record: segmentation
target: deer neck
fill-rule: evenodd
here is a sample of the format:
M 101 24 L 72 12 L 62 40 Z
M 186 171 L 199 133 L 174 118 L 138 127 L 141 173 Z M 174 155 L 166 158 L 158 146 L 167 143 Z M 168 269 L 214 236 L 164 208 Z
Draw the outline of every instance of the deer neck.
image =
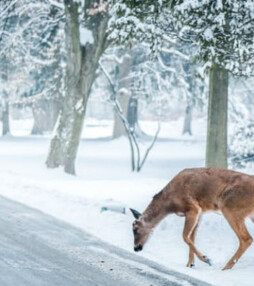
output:
M 162 199 L 159 200 L 154 198 L 142 215 L 142 220 L 146 223 L 148 227 L 152 229 L 153 228 L 165 217 L 168 213 L 165 206 L 164 207 L 165 203 Z

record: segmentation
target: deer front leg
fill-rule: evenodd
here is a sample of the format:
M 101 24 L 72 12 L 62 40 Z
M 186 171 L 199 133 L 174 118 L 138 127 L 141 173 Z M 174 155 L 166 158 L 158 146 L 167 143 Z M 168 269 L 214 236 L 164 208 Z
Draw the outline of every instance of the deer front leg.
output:
M 193 250 L 189 247 L 189 258 L 188 262 L 186 266 L 188 267 L 192 267 L 191 268 L 195 266 L 194 263 L 194 254 Z M 191 234 L 190 238 L 193 244 L 194 244 L 195 240 L 196 233 L 198 228 L 200 218 L 199 220 L 198 218 L 198 221 Z
M 183 238 L 185 242 L 189 245 L 190 250 L 189 261 L 188 260 L 187 266 L 191 266 L 194 260 L 194 254 L 196 254 L 199 259 L 204 262 L 210 265 L 211 265 L 210 259 L 200 253 L 196 248 L 194 244 L 194 242 L 191 238 L 193 231 L 195 231 L 194 235 L 195 237 L 196 231 L 195 227 L 197 227 L 199 218 L 201 213 L 201 208 L 197 207 L 198 208 L 194 208 L 188 212 L 186 214 L 185 224 L 183 234 Z

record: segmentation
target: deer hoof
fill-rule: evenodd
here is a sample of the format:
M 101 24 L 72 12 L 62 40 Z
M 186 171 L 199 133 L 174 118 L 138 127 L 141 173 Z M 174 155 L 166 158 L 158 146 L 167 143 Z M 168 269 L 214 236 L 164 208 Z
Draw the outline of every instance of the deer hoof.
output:
M 195 264 L 193 262 L 190 266 L 190 268 L 194 268 L 195 266 Z
M 227 264 L 222 270 L 222 271 L 231 269 L 234 265 L 235 264 Z
M 203 256 L 203 257 L 204 260 L 202 260 L 210 266 L 212 266 L 211 260 L 206 256 Z

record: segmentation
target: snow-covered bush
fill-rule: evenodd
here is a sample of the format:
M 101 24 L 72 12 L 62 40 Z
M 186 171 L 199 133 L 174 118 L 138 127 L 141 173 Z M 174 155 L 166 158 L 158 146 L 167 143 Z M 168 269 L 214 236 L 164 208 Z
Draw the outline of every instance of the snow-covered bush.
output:
M 254 164 L 254 121 L 250 121 L 246 123 L 248 124 L 242 124 L 237 127 L 231 139 L 231 143 L 229 148 L 231 164 L 236 167 L 244 167 L 250 164 Z

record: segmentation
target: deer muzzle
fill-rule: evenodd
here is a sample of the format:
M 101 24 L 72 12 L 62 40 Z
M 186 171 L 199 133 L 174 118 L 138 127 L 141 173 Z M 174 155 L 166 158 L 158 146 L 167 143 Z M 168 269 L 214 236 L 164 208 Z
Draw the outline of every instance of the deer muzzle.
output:
M 143 248 L 143 246 L 141 245 L 137 245 L 139 246 L 135 246 L 134 249 L 135 252 L 141 251 Z

